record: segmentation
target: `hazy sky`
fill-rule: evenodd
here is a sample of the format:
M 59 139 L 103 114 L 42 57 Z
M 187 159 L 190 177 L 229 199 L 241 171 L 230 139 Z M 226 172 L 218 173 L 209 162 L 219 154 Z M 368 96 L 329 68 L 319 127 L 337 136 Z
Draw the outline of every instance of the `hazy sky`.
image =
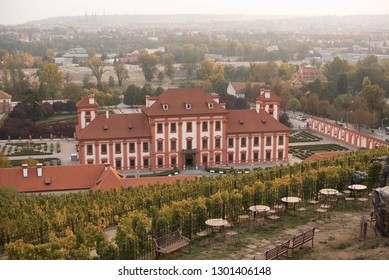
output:
M 389 0 L 326 0 L 322 1 L 308 0 L 191 0 L 76 0 L 2 0 L 0 7 L 0 24 L 18 24 L 33 20 L 59 16 L 82 15 L 86 13 L 91 14 L 95 13 L 99 15 L 106 14 L 193 14 L 205 14 L 209 13 L 214 14 L 240 14 L 263 15 L 339 15 L 362 14 L 389 14 Z

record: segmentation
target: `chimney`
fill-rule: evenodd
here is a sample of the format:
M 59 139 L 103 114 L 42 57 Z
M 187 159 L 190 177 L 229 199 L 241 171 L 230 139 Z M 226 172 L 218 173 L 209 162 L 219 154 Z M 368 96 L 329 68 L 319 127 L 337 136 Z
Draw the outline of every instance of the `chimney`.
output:
M 110 162 L 109 164 L 108 162 L 104 164 L 105 168 L 105 171 L 108 171 L 110 167 Z
M 109 119 L 109 111 L 110 110 L 106 109 L 106 119 Z
M 43 164 L 41 163 L 37 163 L 37 175 L 38 177 L 42 177 L 43 175 Z
M 26 178 L 28 177 L 28 164 L 22 164 L 23 173 L 23 177 Z

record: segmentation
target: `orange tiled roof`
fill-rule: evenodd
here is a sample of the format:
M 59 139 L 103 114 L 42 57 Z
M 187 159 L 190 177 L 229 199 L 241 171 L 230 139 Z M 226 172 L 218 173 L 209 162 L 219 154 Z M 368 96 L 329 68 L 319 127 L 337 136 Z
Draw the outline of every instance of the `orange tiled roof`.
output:
M 13 97 L 11 95 L 5 92 L 0 90 L 0 99 L 10 99 Z
M 162 93 L 158 98 L 158 99 L 151 107 L 147 108 L 143 107 L 142 110 L 149 116 L 156 116 L 179 115 L 183 116 L 187 115 L 212 114 L 225 114 L 229 112 L 219 104 L 213 100 L 212 96 L 207 94 L 203 89 L 195 88 L 178 88 L 176 89 L 169 89 Z M 164 111 L 163 107 L 164 103 L 168 105 L 168 109 Z M 185 104 L 190 104 L 191 108 L 186 110 Z M 212 103 L 213 108 L 209 108 L 207 104 Z
M 91 189 L 94 191 L 99 190 L 107 191 L 111 189 L 118 188 L 123 188 L 128 187 L 128 182 L 127 184 L 126 178 L 119 174 L 116 170 L 111 167 L 109 167 L 106 171 L 101 174 L 101 175 L 92 187 Z
M 0 186 L 14 186 L 19 192 L 40 192 L 61 191 L 90 189 L 95 183 L 104 171 L 104 164 L 98 164 L 96 165 L 80 165 L 58 166 L 42 166 L 43 176 L 41 177 L 37 177 L 37 167 L 28 167 L 28 176 L 24 179 L 22 167 L 8 168 L 0 168 Z
M 98 105 L 96 101 L 97 100 L 94 100 L 94 104 L 89 104 L 89 98 L 94 98 L 94 96 L 92 95 L 87 95 L 89 96 L 85 96 L 78 102 L 77 102 L 76 106 L 77 108 L 82 107 L 96 107 L 97 109 Z
M 162 176 L 156 177 L 149 177 L 131 178 L 127 178 L 127 185 L 132 187 L 133 186 L 146 186 L 150 184 L 152 185 L 157 183 L 164 184 L 170 184 L 174 183 L 178 180 L 186 180 L 184 179 L 190 180 L 194 180 L 199 176 L 193 175 L 187 175 L 183 176 L 179 175 L 181 176 L 168 176 L 160 177 Z
M 278 97 L 275 93 L 270 90 L 264 90 L 263 93 L 261 91 L 261 95 L 258 96 L 257 100 L 266 101 L 282 102 L 281 101 L 280 97 Z M 265 94 L 268 93 L 269 93 L 269 98 L 265 98 Z
M 105 168 L 105 164 L 95 164 L 91 165 L 47 166 L 42 167 L 42 177 L 37 177 L 37 167 L 28 167 L 28 176 L 24 179 L 22 167 L 8 168 L 4 168 L 0 169 L 0 186 L 11 186 L 15 187 L 17 191 L 29 193 L 38 192 L 73 191 L 88 190 L 98 191 L 96 190 L 108 191 L 115 188 L 122 188 L 160 183 L 163 184 L 170 184 L 176 182 L 176 180 L 194 180 L 198 177 L 194 175 L 184 176 L 160 177 L 128 178 L 128 179 L 119 174 L 116 170 L 111 167 Z
M 352 152 L 350 151 L 335 151 L 331 152 L 328 152 L 316 153 L 304 160 L 306 162 L 314 161 L 315 160 L 321 160 L 323 159 L 332 157 L 337 156 L 342 154 Z
M 289 131 L 292 130 L 279 122 L 271 116 L 266 112 L 262 110 L 258 113 L 254 110 L 231 110 L 229 115 L 227 117 L 227 134 L 236 133 L 261 132 L 274 132 Z
M 78 132 L 77 138 L 80 140 L 111 139 L 134 138 L 144 137 L 146 138 L 151 137 L 151 129 L 148 120 L 147 116 L 143 113 L 137 113 L 133 114 L 110 114 L 108 120 L 105 114 L 96 116 L 96 118 L 84 129 Z
M 243 93 L 245 91 L 247 84 L 250 84 L 247 82 L 231 82 L 232 87 L 234 88 L 236 92 Z M 266 86 L 266 83 L 260 82 L 250 82 L 251 87 L 257 87 L 262 88 Z

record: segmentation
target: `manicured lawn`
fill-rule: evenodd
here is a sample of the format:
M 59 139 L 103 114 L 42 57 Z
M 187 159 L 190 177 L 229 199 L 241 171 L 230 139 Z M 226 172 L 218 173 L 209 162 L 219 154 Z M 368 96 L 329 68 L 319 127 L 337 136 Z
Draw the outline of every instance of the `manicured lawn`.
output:
M 37 124 L 43 124 L 45 123 L 50 124 L 58 122 L 70 122 L 77 121 L 78 115 L 75 113 L 73 114 L 59 115 L 51 117 L 45 120 L 38 121 Z

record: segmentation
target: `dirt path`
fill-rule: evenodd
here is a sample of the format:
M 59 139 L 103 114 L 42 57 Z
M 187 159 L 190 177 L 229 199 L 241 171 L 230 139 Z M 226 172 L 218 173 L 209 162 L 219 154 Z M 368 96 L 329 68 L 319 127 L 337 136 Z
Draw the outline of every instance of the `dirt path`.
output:
M 366 240 L 359 240 L 359 236 L 360 220 L 362 216 L 367 214 L 365 210 L 364 212 L 351 212 L 353 213 L 338 212 L 332 213 L 331 220 L 316 220 L 295 228 L 280 229 L 273 233 L 270 238 L 262 239 L 255 238 L 255 236 L 251 237 L 249 244 L 230 255 L 227 259 L 262 259 L 265 251 L 286 240 L 291 239 L 294 235 L 314 227 L 316 228 L 316 233 L 314 241 L 314 248 L 312 249 L 309 242 L 301 248 L 295 250 L 294 259 L 348 260 L 359 259 L 389 259 L 389 238 L 385 238 L 375 234 L 373 227 L 368 226 L 368 228 Z

